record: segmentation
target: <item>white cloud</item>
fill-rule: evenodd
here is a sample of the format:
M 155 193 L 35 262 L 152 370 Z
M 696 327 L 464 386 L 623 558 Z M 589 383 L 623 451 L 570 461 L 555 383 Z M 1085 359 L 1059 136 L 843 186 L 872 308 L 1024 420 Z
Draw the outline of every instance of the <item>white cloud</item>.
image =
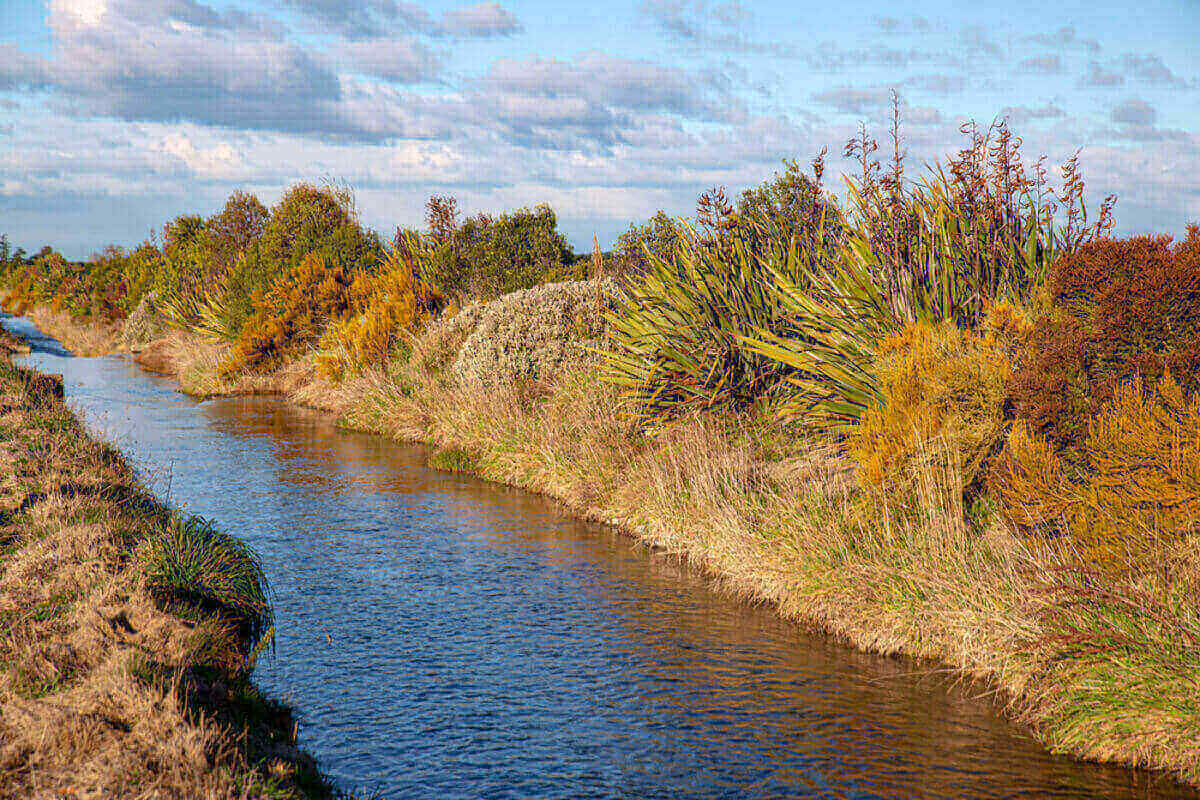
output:
M 197 147 L 192 138 L 183 133 L 174 132 L 166 136 L 154 148 L 179 159 L 193 172 L 199 176 L 210 177 L 233 177 L 241 165 L 238 151 L 228 143 L 218 143 L 210 147 Z
M 107 9 L 107 0 L 50 0 L 49 11 L 52 16 L 66 15 L 78 24 L 94 26 L 99 24 Z

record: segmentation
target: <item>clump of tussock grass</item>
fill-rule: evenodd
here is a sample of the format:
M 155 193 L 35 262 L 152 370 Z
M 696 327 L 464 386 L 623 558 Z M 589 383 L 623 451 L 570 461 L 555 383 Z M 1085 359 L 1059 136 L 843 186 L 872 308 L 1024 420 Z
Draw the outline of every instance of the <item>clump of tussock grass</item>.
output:
M 190 603 L 204 609 L 216 609 L 233 617 L 251 640 L 258 641 L 275 623 L 268 595 L 268 583 L 258 556 L 244 541 L 216 529 L 205 519 L 193 516 L 185 519 L 174 517 L 160 531 L 143 541 L 137 552 L 138 561 L 152 595 L 164 601 Z

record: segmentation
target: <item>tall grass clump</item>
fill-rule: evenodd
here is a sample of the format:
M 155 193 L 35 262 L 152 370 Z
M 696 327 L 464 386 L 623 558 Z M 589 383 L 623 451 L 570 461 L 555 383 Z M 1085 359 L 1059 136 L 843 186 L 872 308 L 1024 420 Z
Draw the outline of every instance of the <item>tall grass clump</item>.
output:
M 268 597 L 268 583 L 259 558 L 249 546 L 239 539 L 215 529 L 209 521 L 194 516 L 186 518 L 173 517 L 163 528 L 143 541 L 138 550 L 138 559 L 149 590 L 162 601 L 195 605 L 206 610 L 217 610 L 229 615 L 249 643 L 258 642 L 274 624 L 273 610 Z

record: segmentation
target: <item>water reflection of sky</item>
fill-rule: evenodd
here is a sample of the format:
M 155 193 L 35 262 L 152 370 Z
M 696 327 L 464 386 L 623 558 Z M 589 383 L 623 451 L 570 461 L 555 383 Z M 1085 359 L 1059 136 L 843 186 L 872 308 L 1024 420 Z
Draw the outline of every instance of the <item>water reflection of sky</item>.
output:
M 121 357 L 74 359 L 45 344 L 26 360 L 41 370 L 64 374 L 67 398 L 95 430 L 119 445 L 157 492 L 250 541 L 263 556 L 276 596 L 279 633 L 276 655 L 259 665 L 259 682 L 296 705 L 303 743 L 343 785 L 396 797 L 1051 797 L 1158 798 L 1195 796 L 1145 775 L 1049 757 L 967 689 L 953 688 L 929 666 L 857 653 L 780 621 L 773 613 L 725 598 L 686 568 L 605 529 L 572 521 L 551 503 L 524 493 L 426 469 L 422 449 L 336 429 L 323 417 L 270 399 L 222 399 L 198 403 Z

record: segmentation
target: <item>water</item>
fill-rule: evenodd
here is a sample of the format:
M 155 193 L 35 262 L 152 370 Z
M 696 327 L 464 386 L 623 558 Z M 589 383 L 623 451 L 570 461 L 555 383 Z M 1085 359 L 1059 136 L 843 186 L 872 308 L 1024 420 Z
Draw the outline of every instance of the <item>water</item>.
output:
M 779 620 L 773 613 L 720 595 L 701 576 L 603 527 L 573 521 L 552 503 L 523 492 L 428 469 L 423 448 L 337 431 L 325 417 L 265 397 L 191 401 L 168 380 L 143 371 L 125 357 L 71 358 L 52 340 L 36 335 L 27 364 L 65 377 L 66 398 L 94 431 L 118 445 L 158 494 L 248 540 L 262 555 L 276 597 L 277 653 L 260 663 L 256 678 L 265 689 L 292 702 L 300 720 L 300 741 L 341 786 L 390 798 L 674 797 L 951 798 L 976 797 L 1177 798 L 1198 796 L 1160 777 L 1052 757 L 997 714 L 978 688 L 956 687 L 930 665 L 861 654 Z M 28 321 L 8 318 L 6 327 L 31 335 Z

